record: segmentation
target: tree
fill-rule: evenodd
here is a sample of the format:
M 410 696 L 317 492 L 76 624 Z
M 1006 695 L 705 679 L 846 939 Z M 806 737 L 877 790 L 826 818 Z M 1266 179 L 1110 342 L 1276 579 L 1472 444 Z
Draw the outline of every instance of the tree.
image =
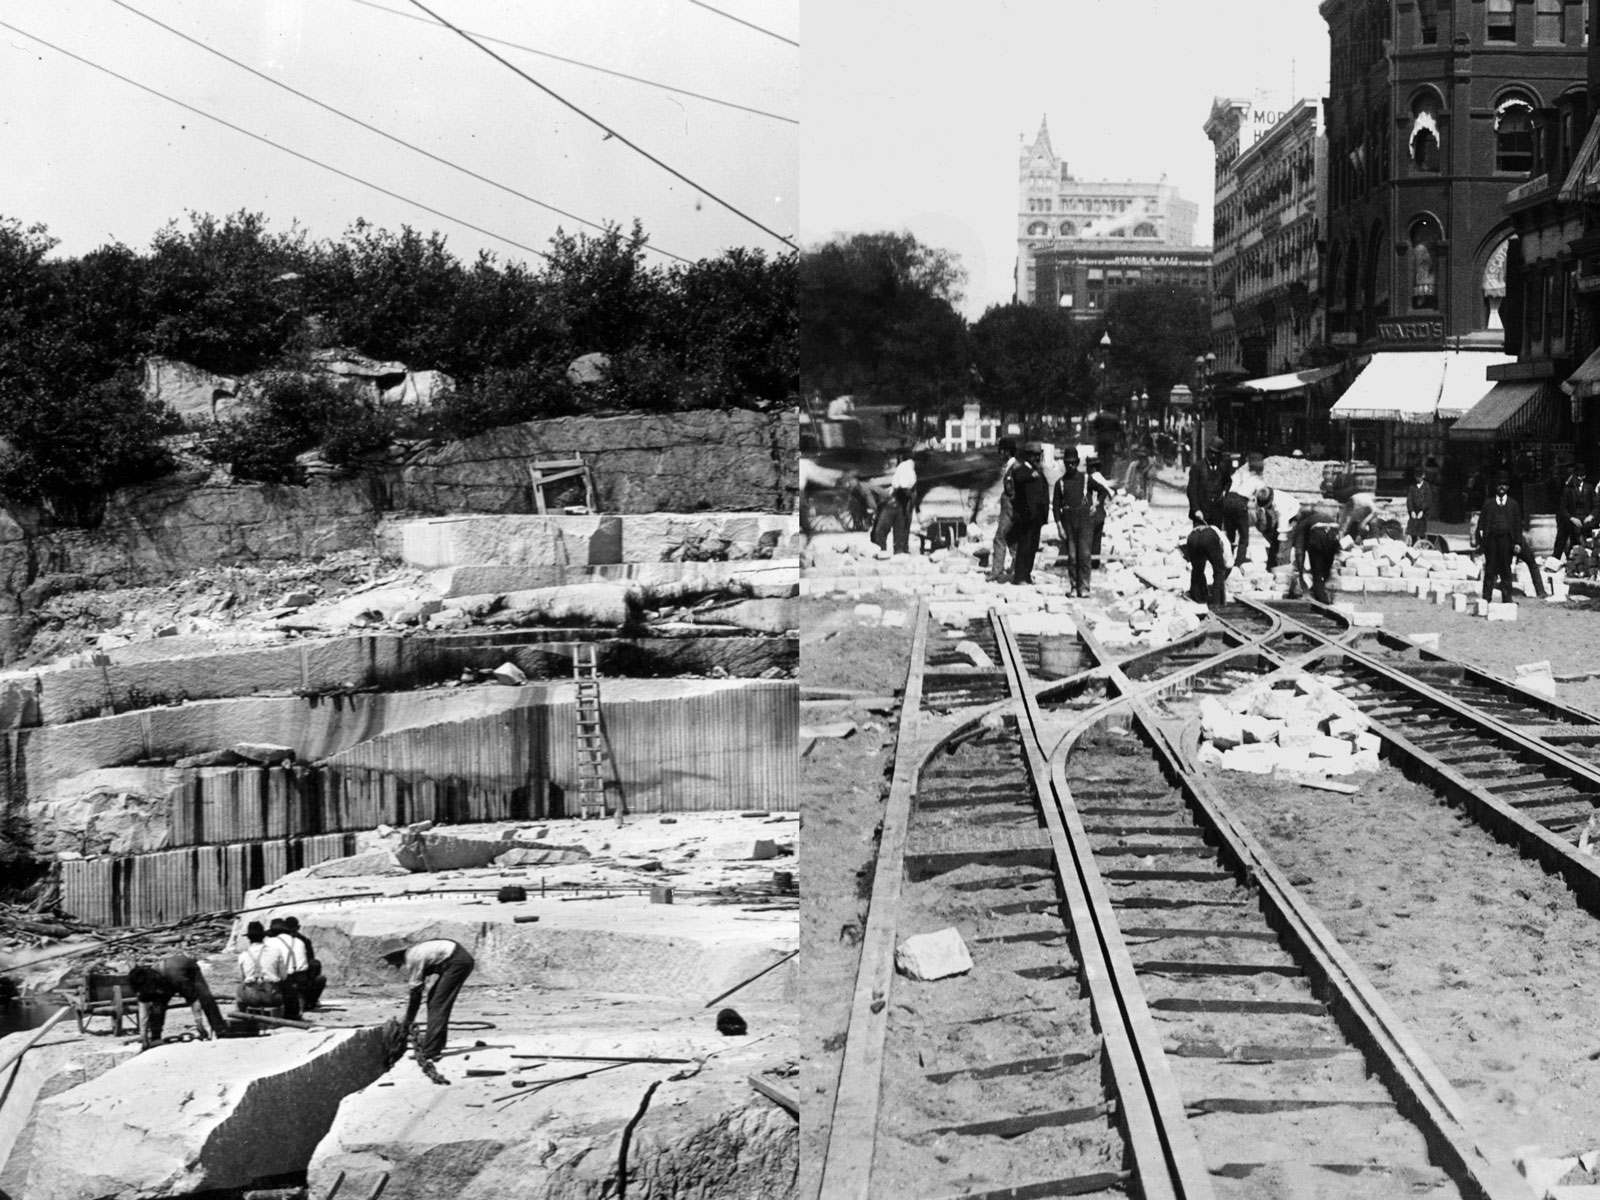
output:
M 268 235 L 264 215 L 242 211 L 220 220 L 208 214 L 190 213 L 190 230 L 182 232 L 174 221 L 156 234 L 142 284 L 142 298 L 150 324 L 148 347 L 151 352 L 175 358 L 221 374 L 237 375 L 269 365 L 299 330 L 302 317 L 292 289 L 284 286 L 297 278 L 308 257 L 303 233 Z
M 969 360 L 965 321 L 955 311 L 966 276 L 957 258 L 947 251 L 925 246 L 908 232 L 855 233 L 802 253 L 799 264 L 799 337 L 802 389 L 829 394 L 860 392 L 918 407 L 941 406 L 965 390 Z
M 1002 420 L 1013 414 L 1026 420 L 1048 414 L 1067 416 L 1075 396 L 1087 402 L 1085 357 L 1089 351 L 1089 341 L 1067 312 L 1014 302 L 1004 306 L 991 306 L 971 328 L 973 359 L 979 378 L 978 395 Z
M 1209 298 L 1204 292 L 1175 285 L 1148 284 L 1115 293 L 1107 307 L 1105 326 L 1112 338 L 1110 367 L 1117 396 L 1128 394 L 1125 389 L 1144 388 L 1154 396 L 1163 395 L 1191 374 L 1195 357 L 1206 352 L 1211 338 Z

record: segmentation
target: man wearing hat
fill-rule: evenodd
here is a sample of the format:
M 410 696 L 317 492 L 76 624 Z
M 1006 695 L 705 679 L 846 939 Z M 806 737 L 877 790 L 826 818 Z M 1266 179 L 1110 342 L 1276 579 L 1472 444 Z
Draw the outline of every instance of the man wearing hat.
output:
M 1557 558 L 1563 558 L 1567 549 L 1574 545 L 1582 545 L 1596 525 L 1594 496 L 1587 483 L 1585 464 L 1578 462 L 1574 466 L 1563 488 L 1557 504 L 1557 533 L 1553 554 Z
M 1064 459 L 1066 472 L 1054 487 L 1052 509 L 1060 536 L 1063 555 L 1066 560 L 1068 580 L 1076 597 L 1089 597 L 1092 568 L 1093 538 L 1097 511 L 1101 512 L 1109 489 L 1098 473 L 1080 472 L 1077 456 L 1073 454 Z
M 1250 501 L 1258 492 L 1266 487 L 1264 476 L 1264 457 L 1258 453 L 1251 453 L 1245 466 L 1231 473 L 1222 500 L 1222 527 L 1233 549 L 1234 562 L 1244 563 L 1247 559 L 1251 523 L 1250 516 Z
M 1013 528 L 1015 535 L 1015 552 L 1012 579 L 1013 584 L 1031 584 L 1033 568 L 1039 545 L 1041 531 L 1049 516 L 1050 499 L 1048 482 L 1041 466 L 1043 447 L 1040 442 L 1027 442 L 1021 460 L 1013 472 Z
M 1001 491 L 999 517 L 992 546 L 989 577 L 996 582 L 1007 582 L 1010 577 L 1007 568 L 1007 559 L 1014 541 L 1013 528 L 1015 500 L 1012 476 L 1019 461 L 1014 440 L 1007 436 L 999 439 L 997 448 L 1004 462 L 1001 474 Z
M 1509 495 L 1509 474 L 1502 470 L 1496 476 L 1494 496 L 1484 505 L 1474 536 L 1474 546 L 1481 546 L 1484 557 L 1483 599 L 1491 599 L 1493 587 L 1499 582 L 1503 601 L 1510 604 L 1513 600 L 1512 560 L 1520 552 L 1523 540 L 1523 520 L 1520 506 Z
M 1197 457 L 1190 470 L 1187 488 L 1188 505 L 1191 519 L 1198 514 L 1206 524 L 1218 525 L 1222 520 L 1220 496 L 1226 480 L 1219 478 L 1219 468 L 1223 447 L 1221 440 L 1213 436 L 1205 447 L 1205 453 Z
M 431 1061 L 441 1056 L 447 1043 L 449 1022 L 457 996 L 475 964 L 473 956 L 457 942 L 449 939 L 434 939 L 421 942 L 407 949 L 393 951 L 382 956 L 385 961 L 405 972 L 409 991 L 406 1012 L 402 1022 L 402 1034 L 408 1036 L 417 1017 L 427 979 L 434 976 L 434 983 L 427 996 L 427 1024 L 425 1033 L 418 1047 L 418 1058 Z

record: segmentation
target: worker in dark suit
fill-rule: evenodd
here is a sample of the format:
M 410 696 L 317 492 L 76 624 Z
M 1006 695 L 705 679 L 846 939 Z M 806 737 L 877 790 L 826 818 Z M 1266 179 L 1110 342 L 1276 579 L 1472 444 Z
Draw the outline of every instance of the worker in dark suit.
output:
M 1102 510 L 1109 490 L 1099 472 L 1080 471 L 1077 457 L 1070 455 L 1064 459 L 1066 472 L 1054 487 L 1052 506 L 1061 541 L 1062 553 L 1067 565 L 1068 580 L 1075 596 L 1082 598 L 1090 595 L 1095 517 Z
M 1523 519 L 1520 506 L 1509 497 L 1509 475 L 1503 471 L 1496 476 L 1495 495 L 1484 505 L 1473 540 L 1482 550 L 1484 558 L 1483 599 L 1491 599 L 1494 586 L 1499 583 L 1503 602 L 1511 603 L 1513 599 L 1513 583 L 1512 566 L 1513 558 L 1520 553 L 1523 542 Z
M 1050 488 L 1042 467 L 1043 444 L 1029 441 L 1024 447 L 1022 458 L 1011 477 L 1014 485 L 1012 522 L 1016 540 L 1012 580 L 1014 584 L 1031 584 L 1033 568 L 1039 546 L 1041 532 L 1050 515 Z
M 1595 528 L 1596 523 L 1594 494 L 1589 488 L 1584 464 L 1580 462 L 1575 464 L 1563 488 L 1557 504 L 1557 533 L 1553 554 L 1557 558 L 1564 558 L 1566 550 L 1574 545 L 1582 545 Z
M 1222 478 L 1220 465 L 1222 448 L 1221 440 L 1213 437 L 1202 455 L 1197 456 L 1190 469 L 1187 487 L 1188 508 L 1191 519 L 1197 514 L 1208 524 L 1221 525 L 1221 496 L 1226 484 L 1231 481 L 1231 463 L 1226 479 Z
M 1190 563 L 1191 573 L 1190 598 L 1196 602 L 1216 606 L 1223 604 L 1226 598 L 1224 584 L 1232 566 L 1232 550 L 1222 531 L 1195 516 L 1193 527 L 1180 551 Z M 1207 584 L 1207 570 L 1210 566 L 1211 580 Z
M 168 1003 L 175 995 L 191 1005 L 197 1032 L 203 1040 L 227 1035 L 228 1024 L 211 992 L 197 961 L 189 955 L 174 952 L 151 965 L 134 966 L 127 978 L 139 1002 L 142 1048 L 146 1050 L 161 1042 Z

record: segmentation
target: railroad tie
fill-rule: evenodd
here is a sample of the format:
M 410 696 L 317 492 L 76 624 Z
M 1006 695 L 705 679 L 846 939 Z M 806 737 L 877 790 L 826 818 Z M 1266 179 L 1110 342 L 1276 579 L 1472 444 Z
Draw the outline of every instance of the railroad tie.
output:
M 1057 1197 L 1067 1197 L 1125 1191 L 1132 1179 L 1131 1172 L 1100 1172 L 1088 1175 L 1043 1180 L 978 1192 L 967 1191 L 943 1200 L 1053 1200 Z
M 929 1072 L 924 1076 L 930 1083 L 943 1084 L 958 1080 L 982 1080 L 1050 1072 L 1098 1061 L 1099 1053 L 1065 1053 L 1016 1060 L 978 1067 L 970 1067 L 938 1072 Z

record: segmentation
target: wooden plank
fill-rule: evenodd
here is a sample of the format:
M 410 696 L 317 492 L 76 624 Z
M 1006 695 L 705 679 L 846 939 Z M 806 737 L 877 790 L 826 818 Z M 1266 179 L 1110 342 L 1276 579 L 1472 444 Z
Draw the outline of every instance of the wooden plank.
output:
M 777 1103 L 797 1118 L 799 1117 L 799 1103 L 797 1093 L 779 1085 L 768 1077 L 751 1073 L 747 1078 L 752 1087 L 763 1095 Z

